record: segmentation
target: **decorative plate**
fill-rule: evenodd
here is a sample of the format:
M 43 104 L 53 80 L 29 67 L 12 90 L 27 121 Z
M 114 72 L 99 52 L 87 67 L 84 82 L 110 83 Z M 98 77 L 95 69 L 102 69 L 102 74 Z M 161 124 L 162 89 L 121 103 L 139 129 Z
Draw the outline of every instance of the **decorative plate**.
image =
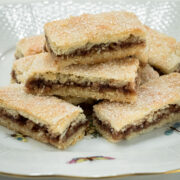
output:
M 88 136 L 74 146 L 64 151 L 59 150 L 47 145 L 40 143 L 29 138 L 13 132 L 3 127 L 0 127 L 0 174 L 23 176 L 38 176 L 45 177 L 49 176 L 68 177 L 96 178 L 111 177 L 119 177 L 127 175 L 167 173 L 180 172 L 180 123 L 175 123 L 136 138 L 129 141 L 124 141 L 117 144 L 112 144 L 100 137 L 94 137 Z M 134 12 L 138 15 L 141 21 L 153 28 L 170 35 L 180 40 L 179 31 L 180 33 L 180 1 L 164 0 L 162 1 L 158 0 L 97 0 L 72 0 L 50 1 L 45 1 L 24 3 L 0 4 L 0 86 L 8 85 L 10 81 L 10 73 L 14 57 L 15 45 L 19 39 L 28 36 L 42 33 L 44 22 L 67 17 L 70 15 L 78 15 L 84 13 L 95 13 L 104 11 L 121 10 L 126 10 Z

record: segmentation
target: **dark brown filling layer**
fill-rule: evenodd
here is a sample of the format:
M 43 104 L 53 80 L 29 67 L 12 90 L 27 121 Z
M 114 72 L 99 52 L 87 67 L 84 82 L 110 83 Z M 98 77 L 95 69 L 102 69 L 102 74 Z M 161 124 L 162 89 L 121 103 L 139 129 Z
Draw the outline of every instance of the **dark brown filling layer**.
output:
M 38 90 L 38 91 L 43 89 L 44 92 L 48 92 L 52 90 L 54 88 L 63 87 L 61 86 L 76 87 L 87 88 L 89 87 L 96 91 L 103 92 L 107 90 L 117 90 L 123 92 L 124 94 L 131 93 L 135 93 L 136 87 L 136 83 L 129 83 L 126 85 L 122 87 L 111 86 L 107 84 L 99 84 L 90 82 L 86 82 L 82 84 L 80 84 L 73 82 L 60 83 L 60 82 L 55 83 L 50 81 L 46 81 L 42 79 L 33 79 L 29 81 L 26 84 L 27 89 L 31 92 Z
M 174 105 L 169 105 L 169 107 L 162 110 L 159 110 L 155 112 L 154 111 L 153 118 L 154 116 L 153 121 L 149 122 L 147 121 L 149 117 L 145 117 L 143 123 L 139 125 L 133 125 L 129 126 L 126 130 L 122 132 L 120 131 L 116 131 L 112 128 L 110 124 L 106 124 L 101 121 L 94 115 L 94 118 L 96 122 L 100 127 L 103 130 L 107 132 L 111 135 L 114 140 L 125 139 L 130 133 L 134 132 L 138 132 L 149 127 L 158 123 L 163 120 L 163 119 L 167 117 L 172 113 L 180 113 L 180 106 L 173 104 Z
M 17 78 L 16 74 L 14 70 L 12 70 L 11 73 L 11 77 L 17 84 L 21 84 L 20 83 Z
M 78 84 L 73 82 L 67 82 L 63 84 L 58 82 L 59 83 L 54 83 L 50 81 L 46 81 L 42 79 L 33 79 L 27 82 L 26 85 L 27 89 L 31 92 L 33 93 L 35 90 L 35 92 L 43 89 L 43 91 L 47 93 L 48 92 L 52 90 L 53 88 L 57 88 L 61 86 L 69 86 L 74 87 L 74 86 L 78 87 L 85 88 L 89 87 L 100 92 L 102 92 L 108 90 L 117 90 L 124 93 L 124 94 L 128 94 L 129 93 L 134 94 L 139 83 L 138 82 L 138 78 L 137 76 L 135 83 L 129 83 L 126 85 L 121 87 L 111 86 L 107 84 L 100 84 L 89 82 L 84 83 L 82 84 Z M 12 78 L 16 83 L 20 83 L 17 79 L 15 71 L 13 70 L 11 73 Z M 73 83 L 73 85 L 71 84 Z
M 44 52 L 48 52 L 47 48 L 46 47 L 46 42 L 43 47 Z
M 116 51 L 120 49 L 123 49 L 130 48 L 137 45 L 145 45 L 145 41 L 140 39 L 139 37 L 135 37 L 134 35 L 130 35 L 129 38 L 124 41 L 120 41 L 111 43 L 103 43 L 94 45 L 90 48 L 87 46 L 89 46 L 88 43 L 85 47 L 77 49 L 67 55 L 66 54 L 56 55 L 55 54 L 52 50 L 49 43 L 48 39 L 46 36 L 46 40 L 48 48 L 55 56 L 60 57 L 63 59 L 66 59 L 70 57 L 81 56 L 87 56 L 92 55 L 96 53 L 101 53 L 109 51 Z
M 19 115 L 16 117 L 14 117 L 10 114 L 5 111 L 6 110 L 0 109 L 0 117 L 4 117 L 7 118 L 16 123 L 20 126 L 24 127 L 26 126 L 27 128 L 33 132 L 43 132 L 43 134 L 48 140 L 48 141 L 56 143 L 60 140 L 61 134 L 58 135 L 50 133 L 45 125 L 36 124 L 32 121 L 20 115 Z M 66 133 L 61 141 L 64 142 L 81 128 L 81 127 L 86 126 L 88 125 L 88 121 L 84 121 L 86 122 L 82 122 L 75 124 L 77 125 L 72 126 L 72 123 L 69 127 Z
M 17 79 L 16 74 L 14 70 L 12 70 L 11 75 L 12 79 L 17 83 L 19 83 Z

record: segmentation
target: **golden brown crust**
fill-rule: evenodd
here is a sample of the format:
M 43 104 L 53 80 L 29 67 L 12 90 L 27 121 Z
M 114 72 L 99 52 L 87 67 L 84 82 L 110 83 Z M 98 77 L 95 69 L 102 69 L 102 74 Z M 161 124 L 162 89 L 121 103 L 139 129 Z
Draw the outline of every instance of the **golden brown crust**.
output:
M 64 97 L 71 95 L 75 97 L 79 97 L 87 99 L 87 98 L 91 98 L 97 100 L 106 99 L 110 101 L 122 102 L 126 102 L 130 103 L 131 102 L 135 102 L 136 100 L 136 93 L 134 92 L 126 93 L 116 90 L 110 90 L 96 91 L 91 88 L 84 88 L 76 86 L 75 87 L 71 87 L 61 86 L 63 87 L 56 88 L 52 88 L 51 91 L 43 92 L 42 91 L 42 95 L 43 93 L 49 96 L 55 95 L 60 96 L 66 96 Z M 28 92 L 30 91 L 27 89 L 25 90 L 29 93 L 32 93 L 32 91 Z M 39 91 L 37 92 L 34 93 L 37 94 L 41 92 Z
M 113 128 L 117 131 L 119 131 L 125 128 L 129 125 L 133 125 L 140 124 L 144 117 L 149 114 L 153 112 L 163 108 L 170 104 L 180 104 L 180 74 L 178 73 L 173 73 L 171 74 L 162 76 L 157 79 L 148 82 L 141 86 L 139 90 L 138 91 L 138 95 L 136 103 L 130 104 L 111 103 L 105 101 L 99 104 L 94 106 L 94 111 L 96 115 L 97 118 L 103 122 L 109 122 L 112 127 Z
M 22 58 L 23 57 L 32 55 L 37 54 L 44 52 L 45 39 L 44 35 L 36 35 L 38 36 L 27 37 L 23 39 L 22 39 L 18 42 L 16 46 L 16 50 L 15 55 L 16 59 Z
M 43 53 L 38 55 L 26 57 L 14 62 L 13 66 L 13 70 L 15 71 L 17 79 L 21 82 L 23 83 L 29 79 L 36 76 L 37 78 L 41 75 L 48 78 L 46 79 L 49 80 L 56 80 L 56 77 L 58 73 L 60 74 L 76 76 L 91 79 L 107 80 L 108 79 L 112 81 L 111 83 L 120 82 L 125 83 L 130 82 L 134 82 L 135 78 L 136 78 L 137 72 L 139 66 L 139 62 L 137 59 L 133 58 L 129 58 L 123 61 L 112 61 L 110 62 L 86 66 L 88 65 L 74 65 L 61 69 L 61 68 L 58 63 L 57 63 L 51 59 L 50 55 L 47 53 Z
M 93 15 L 94 14 L 84 14 L 80 16 L 73 17 L 73 16 L 67 19 L 50 22 L 45 24 L 44 28 L 46 37 L 50 40 L 50 44 L 52 44 L 60 48 L 62 52 L 69 52 L 72 48 L 76 48 L 84 46 L 88 43 L 97 44 L 109 42 L 115 42 L 121 39 L 126 39 L 130 34 L 142 37 L 144 39 L 145 35 L 144 31 L 144 27 L 138 19 L 137 16 L 132 13 L 121 11 L 109 12 L 97 14 Z
M 155 70 L 148 64 L 145 65 L 140 68 L 139 69 L 139 73 L 140 85 L 141 85 L 149 81 L 159 78 L 159 73 Z
M 77 132 L 72 135 L 74 136 L 69 137 L 66 142 L 56 141 L 52 141 L 44 136 L 43 136 L 41 131 L 39 131 L 35 132 L 31 130 L 25 126 L 23 127 L 18 124 L 7 118 L 1 118 L 0 116 L 0 125 L 7 127 L 7 128 L 22 134 L 30 137 L 43 143 L 51 144 L 52 145 L 60 149 L 65 149 L 72 145 L 74 145 L 78 141 L 84 137 L 86 126 L 79 128 Z
M 123 49 L 115 52 L 116 51 L 108 52 L 104 52 L 99 54 L 95 54 L 87 56 L 80 56 L 72 57 L 68 57 L 68 61 L 67 59 L 63 59 L 60 57 L 55 57 L 51 52 L 52 59 L 58 63 L 61 68 L 63 68 L 67 66 L 69 66 L 73 64 L 82 64 L 87 65 L 100 63 L 104 63 L 108 61 L 113 60 L 121 59 L 135 55 L 135 57 L 138 52 L 146 47 L 144 45 L 140 45 L 138 46 L 131 47 L 127 49 Z M 142 63 L 147 63 L 147 58 L 142 58 L 140 59 Z M 50 53 L 50 51 L 47 46 L 47 49 Z
M 141 49 L 137 55 L 137 56 L 142 62 L 142 59 L 148 59 L 149 64 L 158 69 L 163 73 L 167 74 L 172 72 L 177 71 L 180 66 L 180 43 L 175 40 L 175 39 L 164 34 L 158 32 L 146 26 L 145 26 L 147 33 L 146 37 L 147 37 L 146 45 L 147 45 L 146 49 Z
M 118 91 L 118 88 L 122 88 L 131 84 L 136 84 L 137 73 L 139 65 L 139 60 L 132 58 L 120 61 L 110 61 L 106 63 L 102 64 L 90 65 L 72 65 L 62 69 L 59 67 L 59 63 L 52 61 L 51 57 L 48 53 L 44 53 L 34 56 L 24 58 L 18 61 L 14 62 L 13 71 L 15 72 L 17 81 L 21 83 L 26 84 L 27 90 L 32 93 L 57 95 L 64 96 L 74 96 L 86 98 L 94 98 L 96 99 L 107 98 L 112 101 L 117 98 L 117 101 L 129 102 L 132 97 L 132 102 L 135 98 L 135 93 L 125 93 L 129 91 L 122 92 Z M 83 87 L 79 87 L 76 85 L 67 87 L 65 84 L 62 86 L 55 86 L 55 88 L 52 87 L 50 91 L 46 92 L 46 89 L 39 89 L 38 92 L 29 90 L 32 82 L 37 79 L 45 80 L 47 82 L 52 82 L 52 84 L 56 82 L 60 82 L 61 84 L 67 81 L 71 82 L 75 84 L 80 83 L 80 85 L 84 85 L 86 82 L 90 83 L 102 85 L 107 84 L 117 88 L 116 89 L 106 90 L 99 92 L 98 93 L 99 89 L 95 90 L 95 88 Z
M 130 139 L 140 135 L 151 131 L 155 129 L 155 128 L 159 128 L 166 124 L 174 122 L 179 120 L 180 118 L 180 113 L 173 114 L 174 113 L 170 114 L 170 115 L 166 117 L 161 121 L 156 124 L 154 124 L 150 126 L 140 130 L 141 131 L 133 132 L 132 132 L 125 136 L 125 139 L 129 140 Z M 109 141 L 113 143 L 116 143 L 124 139 L 114 139 L 110 133 L 103 129 L 99 125 L 96 121 L 93 121 L 93 123 L 97 131 L 105 138 Z
M 59 96 L 59 98 L 65 100 L 65 101 L 74 105 L 78 105 L 83 103 L 84 104 L 93 104 L 95 100 L 94 100 L 90 98 L 83 98 L 79 97 L 67 96 Z
M 0 106 L 6 109 L 9 109 L 15 111 L 13 112 L 17 112 L 24 117 L 29 119 L 35 123 L 45 125 L 47 126 L 50 132 L 62 134 L 69 126 L 72 122 L 77 121 L 85 121 L 85 117 L 81 108 L 79 107 L 74 106 L 60 99 L 53 97 L 34 96 L 29 94 L 26 94 L 23 89 L 23 86 L 15 84 L 13 84 L 8 87 L 4 87 L 0 88 Z
M 106 44 L 112 42 L 124 41 L 132 35 L 140 40 L 145 41 L 145 32 L 143 26 L 136 16 L 132 13 L 120 11 L 112 12 L 96 14 L 95 15 L 89 14 L 84 14 L 80 16 L 75 17 L 71 17 L 67 19 L 46 23 L 44 27 L 46 37 L 48 41 L 48 44 L 55 55 L 67 55 L 73 52 L 77 49 L 87 47 L 85 48 L 90 49 L 93 45 L 105 43 Z M 88 65 L 90 62 L 90 60 L 97 59 L 100 63 L 102 59 L 104 63 L 103 58 L 110 58 L 110 54 L 104 53 L 102 57 L 100 61 L 100 55 L 87 58 Z M 75 63 L 81 62 L 85 64 L 87 60 L 83 57 L 75 58 Z M 118 57 L 114 55 L 111 57 L 118 58 L 122 57 L 123 50 L 119 53 Z M 133 54 L 127 52 L 123 55 L 135 55 L 135 50 Z M 73 64 L 73 60 L 71 57 L 70 60 Z M 132 48 L 130 48 L 130 51 L 132 51 Z M 66 60 L 69 61 L 69 58 Z M 143 48 L 143 46 L 140 47 Z

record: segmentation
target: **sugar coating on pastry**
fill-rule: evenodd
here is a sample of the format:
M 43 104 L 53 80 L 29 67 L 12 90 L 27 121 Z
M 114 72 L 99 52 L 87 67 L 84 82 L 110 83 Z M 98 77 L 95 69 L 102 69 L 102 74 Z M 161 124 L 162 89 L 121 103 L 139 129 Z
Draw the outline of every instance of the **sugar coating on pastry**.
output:
M 44 27 L 47 48 L 50 53 L 57 57 L 56 59 L 65 66 L 72 64 L 92 64 L 96 63 L 103 62 L 117 58 L 123 58 L 129 56 L 135 55 L 138 50 L 145 47 L 145 34 L 144 27 L 138 19 L 135 14 L 123 11 L 116 11 L 112 12 L 109 12 L 97 14 L 84 14 L 80 16 L 72 17 L 63 20 L 59 20 L 47 23 Z
M 139 62 L 137 59 L 133 58 L 129 58 L 123 61 L 115 61 L 104 63 L 93 65 L 74 65 L 61 69 L 61 68 L 57 62 L 53 61 L 52 62 L 51 56 L 47 53 L 43 53 L 33 56 L 25 57 L 19 60 L 20 61 L 15 61 L 13 65 L 13 69 L 16 73 L 17 78 L 22 82 L 24 82 L 25 78 L 29 78 L 31 76 L 38 76 L 42 75 L 46 76 L 45 72 L 46 74 L 47 72 L 47 78 L 50 80 L 55 80 L 58 73 L 60 74 L 69 75 L 79 76 L 79 77 L 91 79 L 92 77 L 92 81 L 96 79 L 100 81 L 100 80 L 107 79 L 113 81 L 109 83 L 115 84 L 117 80 L 118 81 L 124 83 L 134 81 L 136 77 L 138 68 L 139 66 Z M 23 76 L 22 78 L 20 77 Z
M 157 69 L 162 73 L 167 74 L 173 72 L 180 72 L 180 43 L 178 42 L 173 38 L 150 28 L 146 26 L 145 25 L 146 31 L 146 48 L 139 51 L 139 54 L 137 54 L 137 58 L 142 59 L 148 59 L 149 64 L 156 68 Z
M 16 59 L 18 59 L 22 57 L 28 56 L 41 53 L 44 52 L 45 39 L 44 35 L 35 35 L 37 36 L 27 37 L 22 39 L 18 42 L 16 46 L 16 50 L 15 55 Z
M 67 19 L 50 22 L 44 25 L 45 34 L 49 41 L 50 45 L 54 46 L 53 51 L 55 47 L 56 48 L 54 52 L 58 54 L 67 54 L 72 51 L 87 44 L 87 43 L 91 44 L 99 44 L 103 42 L 105 43 L 110 42 L 115 42 L 120 39 L 124 40 L 132 34 L 142 37 L 143 40 L 145 36 L 143 27 L 141 23 L 138 19 L 137 16 L 132 13 L 120 11 L 118 12 L 109 12 L 97 14 L 84 14 L 80 16 L 71 17 Z
M 77 132 L 79 128 L 85 129 L 85 126 L 87 126 L 87 121 L 83 113 L 82 109 L 55 97 L 35 96 L 30 94 L 26 94 L 22 85 L 14 84 L 7 87 L 0 87 L 0 120 L 1 118 L 0 124 L 8 126 L 12 126 L 8 124 L 13 124 L 18 128 L 14 129 L 10 127 L 9 128 L 17 131 L 17 130 L 21 132 L 21 128 L 24 128 L 23 133 L 32 137 L 34 137 L 33 133 L 34 134 L 41 133 L 44 138 L 35 137 L 35 139 L 45 141 L 58 147 L 63 149 L 66 145 L 66 141 L 74 135 Z
M 124 104 L 113 102 L 109 102 L 105 101 L 98 104 L 94 106 L 94 112 L 97 121 L 97 119 L 106 126 L 108 124 L 109 127 L 117 133 L 120 132 L 121 136 L 118 140 L 125 138 L 121 135 L 126 132 L 125 136 L 129 136 L 134 132 L 139 133 L 140 130 L 146 129 L 146 126 L 145 122 L 147 121 L 148 125 L 147 126 L 156 125 L 156 120 L 158 123 L 162 123 L 157 120 L 163 120 L 163 118 L 169 121 L 168 117 L 172 114 L 173 120 L 177 120 L 177 117 L 180 117 L 180 73 L 172 73 L 172 74 L 161 76 L 157 79 L 148 82 L 143 85 L 139 88 L 136 102 L 132 104 Z M 105 130 L 102 132 L 105 133 L 107 138 L 107 131 Z M 132 131 L 130 131 L 129 127 L 133 127 Z M 101 129 L 102 124 L 97 127 Z M 164 113 L 166 116 L 162 117 Z M 138 127 L 140 129 L 135 129 Z
M 119 61 L 109 61 L 109 62 L 91 65 L 72 65 L 62 69 L 58 62 L 52 61 L 51 56 L 47 53 L 43 53 L 38 55 L 24 58 L 18 61 L 14 62 L 13 68 L 12 79 L 16 82 L 25 84 L 28 91 L 34 94 L 58 95 L 63 96 L 75 96 L 85 98 L 102 99 L 100 98 L 117 99 L 117 95 L 120 99 L 127 97 L 127 101 L 135 98 L 136 83 L 136 79 L 138 75 L 139 61 L 134 58 L 129 58 L 125 60 Z

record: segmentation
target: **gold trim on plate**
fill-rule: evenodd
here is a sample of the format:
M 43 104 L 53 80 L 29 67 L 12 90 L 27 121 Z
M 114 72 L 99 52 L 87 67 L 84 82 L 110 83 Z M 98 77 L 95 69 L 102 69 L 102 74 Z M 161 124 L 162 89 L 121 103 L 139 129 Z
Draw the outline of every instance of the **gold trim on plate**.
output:
M 79 179 L 106 179 L 119 178 L 123 177 L 134 176 L 153 175 L 171 174 L 180 173 L 180 169 L 176 169 L 178 170 L 171 170 L 163 172 L 159 172 L 145 173 L 138 173 L 126 174 L 110 176 L 98 177 L 89 177 L 77 176 L 55 175 L 24 175 L 12 173 L 0 172 L 0 175 L 3 176 L 7 176 L 15 178 L 56 178 L 54 177 L 62 178 Z

